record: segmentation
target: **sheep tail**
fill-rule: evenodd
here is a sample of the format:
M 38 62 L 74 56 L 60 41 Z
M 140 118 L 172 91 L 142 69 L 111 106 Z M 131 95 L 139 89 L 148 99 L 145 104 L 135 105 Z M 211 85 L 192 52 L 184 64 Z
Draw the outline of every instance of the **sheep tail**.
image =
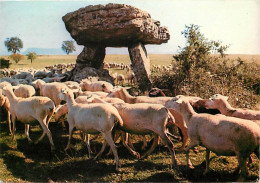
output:
M 116 113 L 113 114 L 117 120 L 116 119 L 116 124 L 114 125 L 118 126 L 121 126 L 122 128 L 123 124 L 123 121 L 119 113 L 118 112 L 117 110 Z
M 54 104 L 50 107 L 49 108 L 49 113 L 47 117 L 46 124 L 48 124 L 51 119 L 51 118 L 55 111 L 55 105 Z
M 172 126 L 170 125 L 176 125 L 175 118 L 174 117 L 168 109 L 166 108 L 169 120 L 168 125 Z

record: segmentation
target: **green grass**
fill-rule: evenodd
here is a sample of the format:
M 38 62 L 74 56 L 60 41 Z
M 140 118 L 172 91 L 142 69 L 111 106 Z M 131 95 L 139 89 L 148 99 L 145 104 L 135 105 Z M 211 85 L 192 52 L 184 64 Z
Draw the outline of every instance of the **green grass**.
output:
M 8 126 L 6 122 L 0 122 L 0 145 L 1 149 L 0 166 L 0 180 L 14 182 L 45 182 L 49 180 L 60 182 L 86 182 L 90 181 L 101 182 L 110 182 L 114 181 L 127 182 L 172 182 L 179 181 L 183 182 L 194 181 L 203 181 L 201 182 L 218 181 L 225 182 L 236 181 L 238 174 L 234 173 L 235 169 L 238 165 L 235 157 L 231 157 L 217 156 L 213 153 L 211 156 L 210 172 L 207 176 L 203 176 L 203 172 L 205 168 L 205 148 L 199 147 L 199 154 L 190 153 L 191 160 L 196 168 L 192 170 L 187 170 L 185 164 L 185 156 L 184 152 L 176 151 L 178 162 L 178 171 L 175 167 L 171 168 L 170 164 L 171 160 L 170 155 L 166 147 L 160 144 L 150 156 L 143 160 L 139 160 L 131 156 L 129 152 L 125 149 L 121 143 L 116 143 L 122 171 L 118 173 L 115 170 L 115 162 L 112 155 L 106 156 L 107 149 L 103 156 L 96 161 L 92 160 L 87 157 L 87 150 L 86 146 L 81 139 L 78 131 L 74 131 L 71 148 L 66 152 L 64 151 L 68 138 L 68 128 L 64 132 L 58 123 L 50 122 L 50 128 L 56 148 L 55 154 L 51 156 L 48 138 L 46 137 L 38 145 L 29 144 L 24 134 L 24 125 L 17 122 L 16 141 L 11 141 L 11 137 L 8 133 Z M 259 176 L 259 160 L 254 156 L 253 162 L 249 167 L 249 174 L 246 181 L 256 181 Z M 92 135 L 91 147 L 96 154 L 100 149 L 103 138 L 99 136 L 96 138 Z M 31 139 L 37 139 L 41 134 L 41 130 L 38 124 L 31 127 L 30 133 Z M 134 145 L 137 151 L 143 153 L 140 148 L 142 144 L 139 140 L 140 136 L 134 136 Z M 176 149 L 182 145 L 178 142 L 174 142 Z M 147 136 L 148 140 L 151 137 Z

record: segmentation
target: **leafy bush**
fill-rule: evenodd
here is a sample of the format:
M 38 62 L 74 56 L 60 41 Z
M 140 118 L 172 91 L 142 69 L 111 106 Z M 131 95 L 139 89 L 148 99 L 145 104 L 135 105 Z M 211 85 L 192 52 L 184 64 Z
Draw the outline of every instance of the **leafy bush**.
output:
M 16 62 L 17 64 L 20 60 L 24 59 L 24 56 L 18 53 L 12 53 L 14 54 L 10 55 L 10 58 Z
M 241 62 L 241 59 L 233 60 L 217 57 L 210 57 L 206 64 L 203 67 L 191 69 L 189 73 L 189 77 L 184 76 L 183 72 L 179 63 L 173 62 L 173 67 L 171 71 L 162 74 L 156 73 L 152 73 L 152 78 L 154 85 L 159 88 L 168 89 L 169 91 L 166 95 L 173 96 L 178 95 L 178 94 L 198 96 L 202 98 L 208 98 L 217 93 L 227 96 L 229 96 L 229 102 L 233 105 L 239 107 L 253 108 L 260 100 L 259 92 L 260 90 L 260 66 L 254 63 L 249 63 Z
M 10 61 L 3 58 L 0 58 L 0 68 L 9 68 L 10 64 Z
M 180 53 L 173 56 L 174 60 L 172 64 L 172 70 L 168 72 L 164 72 L 163 74 L 157 73 L 152 74 L 153 85 L 159 88 L 168 89 L 169 91 L 168 96 L 174 96 L 179 94 L 200 96 L 202 98 L 208 98 L 217 93 L 224 95 L 229 96 L 229 102 L 234 106 L 250 108 L 254 107 L 260 100 L 259 92 L 260 94 L 260 66 L 254 63 L 247 63 L 239 57 L 235 60 L 226 59 L 224 51 L 230 46 L 221 45 L 221 41 L 209 41 L 200 33 L 199 26 L 191 25 L 186 27 L 186 31 L 182 32 L 187 40 L 185 47 L 181 49 Z M 212 56 L 212 53 L 218 53 L 218 56 Z

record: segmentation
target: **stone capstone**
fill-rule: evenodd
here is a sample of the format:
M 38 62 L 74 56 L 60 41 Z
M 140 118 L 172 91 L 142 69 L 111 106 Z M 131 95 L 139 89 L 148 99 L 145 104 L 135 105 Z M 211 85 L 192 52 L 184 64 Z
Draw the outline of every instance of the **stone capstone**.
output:
M 95 44 L 99 43 L 106 47 L 127 47 L 131 44 L 140 42 L 144 44 L 159 44 L 166 43 L 170 39 L 170 35 L 167 27 L 160 27 L 160 22 L 152 19 L 151 18 L 150 14 L 132 6 L 123 4 L 113 4 L 111 3 L 106 5 L 100 5 L 88 6 L 84 8 L 80 8 L 79 10 L 69 13 L 62 17 L 62 18 L 69 33 L 71 34 L 72 38 L 76 40 L 77 44 L 82 45 L 90 44 L 91 43 Z

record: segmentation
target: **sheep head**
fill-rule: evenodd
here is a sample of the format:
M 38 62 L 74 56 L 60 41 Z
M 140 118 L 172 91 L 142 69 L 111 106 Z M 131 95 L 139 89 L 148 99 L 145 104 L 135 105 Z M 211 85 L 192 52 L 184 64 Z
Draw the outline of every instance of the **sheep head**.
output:
M 6 94 L 7 92 L 12 93 L 13 91 L 13 90 L 12 86 L 6 85 L 8 86 L 3 87 L 2 92 L 2 94 L 6 96 Z
M 213 95 L 213 96 L 209 98 L 210 99 L 206 101 L 205 104 L 206 109 L 218 109 L 219 105 L 221 101 L 226 102 L 227 102 L 228 98 L 227 96 L 224 96 L 220 94 L 217 94 Z
M 63 101 L 66 101 L 67 91 L 66 89 L 62 89 L 58 95 L 58 98 Z

